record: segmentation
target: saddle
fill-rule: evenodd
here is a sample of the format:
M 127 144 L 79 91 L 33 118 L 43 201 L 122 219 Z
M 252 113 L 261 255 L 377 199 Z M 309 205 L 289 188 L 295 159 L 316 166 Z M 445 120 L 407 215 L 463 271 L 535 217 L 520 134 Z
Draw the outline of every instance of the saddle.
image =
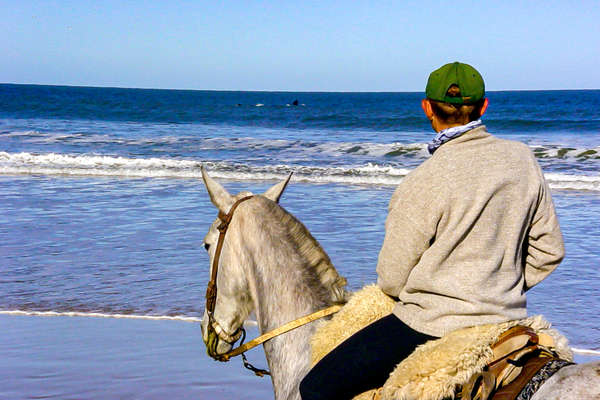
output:
M 420 346 L 407 358 L 398 364 L 385 383 L 377 392 L 381 399 L 408 400 L 442 400 L 458 398 L 462 400 L 503 400 L 514 399 L 522 390 L 529 391 L 532 385 L 527 385 L 532 376 L 550 371 L 555 364 L 566 363 L 572 360 L 572 354 L 566 338 L 553 329 L 550 324 L 539 315 L 521 320 L 509 321 L 496 324 L 479 325 L 454 331 L 439 339 L 428 342 Z M 344 340 L 363 327 L 391 312 L 395 303 L 375 286 L 368 286 L 354 294 L 348 303 L 329 321 L 323 323 L 311 340 L 313 361 L 315 363 Z M 354 397 L 361 400 L 377 399 L 373 390 Z
M 546 365 L 551 361 L 559 359 L 556 353 L 551 350 L 555 345 L 554 339 L 549 335 L 543 333 L 537 334 L 531 327 L 521 326 L 516 326 L 509 329 L 500 336 L 497 342 L 492 345 L 493 357 L 489 363 L 485 366 L 483 371 L 472 375 L 468 382 L 457 391 L 455 399 L 466 400 L 515 400 L 521 393 L 523 389 L 534 376 Z M 382 400 L 382 388 L 372 392 L 371 400 Z
M 521 326 L 515 326 L 502 334 L 496 343 L 491 346 L 493 353 L 493 358 L 486 366 L 482 372 L 474 374 L 462 388 L 458 397 L 462 400 L 512 400 L 517 398 L 525 386 L 539 370 L 551 361 L 560 359 L 552 350 L 555 346 L 553 338 L 545 333 L 537 334 L 531 327 Z

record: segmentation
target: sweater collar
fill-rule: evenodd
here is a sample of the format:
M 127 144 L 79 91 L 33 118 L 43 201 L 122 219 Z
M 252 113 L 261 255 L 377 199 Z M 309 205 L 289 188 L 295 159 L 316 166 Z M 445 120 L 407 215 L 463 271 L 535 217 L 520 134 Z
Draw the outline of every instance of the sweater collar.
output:
M 458 126 L 442 130 L 443 131 L 438 132 L 434 139 L 428 145 L 428 150 L 430 154 L 434 154 L 435 151 L 443 144 L 455 138 L 456 138 L 473 129 L 483 126 L 481 119 L 473 121 L 465 125 Z

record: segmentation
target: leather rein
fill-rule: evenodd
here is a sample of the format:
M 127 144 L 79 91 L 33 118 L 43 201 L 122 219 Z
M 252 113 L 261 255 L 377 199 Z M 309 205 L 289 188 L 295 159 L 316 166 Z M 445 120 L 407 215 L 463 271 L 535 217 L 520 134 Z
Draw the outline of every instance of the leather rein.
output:
M 207 286 L 206 295 L 206 309 L 209 320 L 207 326 L 208 329 L 213 331 L 220 339 L 232 345 L 242 336 L 242 339 L 239 346 L 221 355 L 211 356 L 219 361 L 229 361 L 230 358 L 238 355 L 242 355 L 243 362 L 245 367 L 251 370 L 258 376 L 270 375 L 269 371 L 256 368 L 249 363 L 246 358 L 244 353 L 249 350 L 277 336 L 316 320 L 335 313 L 341 309 L 342 305 L 334 305 L 289 322 L 258 337 L 245 344 L 243 343 L 246 335 L 243 325 L 231 334 L 227 333 L 218 323 L 213 315 L 216 305 L 217 291 L 217 279 L 220 257 L 226 233 L 233 217 L 234 212 L 241 203 L 255 197 L 253 196 L 247 196 L 236 201 L 232 206 L 227 214 L 219 211 L 218 217 L 221 222 L 218 227 L 219 235 L 212 265 L 211 276 Z

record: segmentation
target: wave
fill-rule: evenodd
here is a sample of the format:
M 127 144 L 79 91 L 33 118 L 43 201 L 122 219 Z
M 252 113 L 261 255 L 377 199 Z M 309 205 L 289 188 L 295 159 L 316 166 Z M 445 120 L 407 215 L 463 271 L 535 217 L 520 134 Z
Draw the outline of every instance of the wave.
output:
M 600 160 L 600 146 L 593 148 L 577 148 L 545 145 L 547 146 L 533 146 L 533 151 L 537 159 L 538 158 L 551 158 L 560 159 L 583 160 Z
M 0 139 L 19 138 L 29 143 L 44 144 L 65 144 L 83 146 L 111 145 L 120 146 L 142 146 L 146 149 L 164 146 L 177 146 L 183 148 L 195 148 L 201 150 L 228 151 L 262 151 L 291 152 L 309 157 L 317 152 L 337 156 L 355 155 L 393 159 L 399 157 L 410 157 L 424 160 L 429 156 L 426 142 L 409 143 L 399 142 L 386 143 L 368 142 L 325 142 L 305 140 L 310 136 L 303 130 L 285 129 L 285 135 L 279 129 L 263 127 L 255 127 L 251 129 L 244 127 L 208 126 L 201 126 L 202 136 L 190 133 L 194 130 L 188 126 L 175 134 L 169 135 L 163 132 L 158 136 L 145 136 L 142 126 L 138 136 L 128 137 L 126 135 L 88 132 L 45 132 L 34 130 L 0 132 Z M 553 143 L 555 144 L 529 144 L 537 159 L 570 160 L 576 162 L 591 160 L 600 160 L 600 146 L 586 145 L 573 147 L 568 145 Z M 396 132 L 397 137 L 408 139 L 416 133 Z M 355 130 L 356 135 L 372 136 L 374 132 Z M 322 136 L 323 132 L 315 130 L 314 136 Z M 103 126 L 100 130 L 109 129 Z
M 147 148 L 158 147 L 166 145 L 176 145 L 185 148 L 194 147 L 199 150 L 234 151 L 246 151 L 263 150 L 303 152 L 309 155 L 319 152 L 338 155 L 353 153 L 360 155 L 379 156 L 392 156 L 408 154 L 421 155 L 424 159 L 428 156 L 426 143 L 407 144 L 400 143 L 346 142 L 325 142 L 305 140 L 306 132 L 290 129 L 286 129 L 287 139 L 282 139 L 281 130 L 270 128 L 255 128 L 251 129 L 235 127 L 220 127 L 202 126 L 202 133 L 211 137 L 195 136 L 187 132 L 180 131 L 175 135 L 170 135 L 130 137 L 116 134 L 85 132 L 43 132 L 35 130 L 0 132 L 0 139 L 18 138 L 29 143 L 41 144 L 45 145 L 49 144 L 90 145 L 143 146 Z M 323 135 L 320 131 L 314 133 L 318 136 Z
M 204 161 L 161 158 L 133 158 L 93 155 L 48 154 L 16 153 L 0 152 L 0 175 L 100 176 L 132 178 L 144 177 L 155 178 L 201 178 L 201 166 L 203 165 L 210 170 L 213 177 L 231 180 L 281 180 L 293 171 L 295 181 L 311 183 L 337 183 L 359 185 L 397 185 L 412 169 L 371 163 L 355 166 L 309 166 L 280 164 L 276 165 L 256 165 L 218 161 Z M 551 172 L 545 175 L 552 189 L 564 190 L 579 190 L 600 191 L 600 175 L 585 175 L 558 173 Z
M 411 170 L 370 164 L 359 167 L 331 167 L 276 165 L 257 166 L 224 162 L 205 162 L 190 160 L 181 160 L 161 158 L 132 158 L 104 156 L 56 154 L 56 153 L 41 154 L 0 152 L 0 174 L 9 175 L 15 174 L 36 175 L 97 176 L 171 178 L 201 178 L 201 165 L 207 166 L 213 177 L 234 180 L 280 180 L 293 171 L 295 180 L 312 183 L 384 184 L 396 184 Z

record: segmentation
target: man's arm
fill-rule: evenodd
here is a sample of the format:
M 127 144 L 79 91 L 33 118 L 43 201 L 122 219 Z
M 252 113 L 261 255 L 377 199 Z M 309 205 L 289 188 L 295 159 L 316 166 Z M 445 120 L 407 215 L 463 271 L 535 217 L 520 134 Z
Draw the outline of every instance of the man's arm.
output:
M 383 245 L 379 254 L 377 269 L 378 278 L 377 281 L 378 286 L 387 294 L 397 298 L 404 287 L 412 269 L 419 261 L 422 255 L 429 246 L 431 236 L 425 233 L 411 220 L 405 214 L 404 210 L 401 207 L 397 206 L 390 209 L 386 222 L 386 230 Z
M 547 277 L 560 263 L 564 257 L 565 253 L 563 240 L 548 184 L 543 180 L 537 209 L 534 215 L 530 229 L 528 233 L 527 242 L 525 248 L 525 290 L 528 290 Z

